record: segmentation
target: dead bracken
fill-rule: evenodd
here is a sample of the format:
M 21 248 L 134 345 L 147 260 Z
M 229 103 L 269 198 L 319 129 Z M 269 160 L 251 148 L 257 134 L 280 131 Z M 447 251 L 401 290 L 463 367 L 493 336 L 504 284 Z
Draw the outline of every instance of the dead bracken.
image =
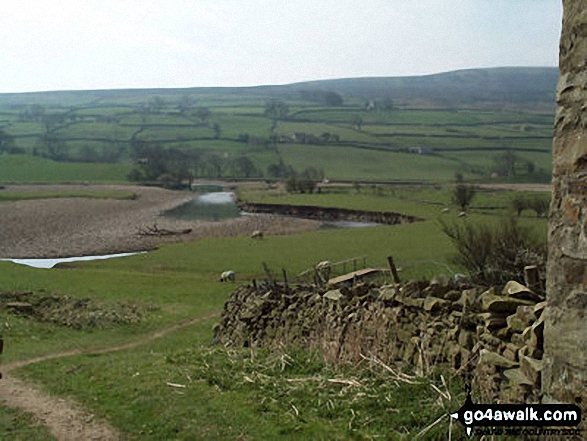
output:
M 42 293 L 30 292 L 16 292 L 0 293 L 0 307 L 10 313 L 42 322 L 50 323 L 79 330 L 103 329 L 116 326 L 140 323 L 149 311 L 153 311 L 154 307 L 130 303 L 119 302 L 114 304 L 101 303 L 89 298 L 75 298 L 70 296 Z

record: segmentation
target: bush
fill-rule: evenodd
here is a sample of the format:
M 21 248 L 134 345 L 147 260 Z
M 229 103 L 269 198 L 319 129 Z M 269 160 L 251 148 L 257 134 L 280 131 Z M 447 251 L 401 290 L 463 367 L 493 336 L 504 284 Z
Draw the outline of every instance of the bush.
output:
M 516 212 L 518 217 L 520 217 L 523 211 L 529 208 L 530 206 L 530 202 L 528 198 L 524 195 L 520 194 L 517 194 L 511 201 L 511 205 L 512 209 Z
M 473 186 L 460 183 L 455 188 L 453 192 L 452 199 L 453 203 L 460 207 L 462 211 L 466 211 L 467 207 L 469 207 L 476 193 L 476 191 Z
M 524 267 L 530 265 L 537 265 L 541 274 L 545 275 L 546 249 L 546 244 L 535 239 L 528 229 L 519 225 L 516 217 L 508 216 L 496 225 L 476 224 L 466 221 L 450 224 L 441 221 L 442 230 L 453 242 L 457 250 L 457 255 L 454 259 L 455 263 L 465 268 L 474 282 L 486 285 L 503 284 L 510 280 L 515 280 L 524 283 Z
M 550 198 L 546 196 L 540 195 L 536 195 L 532 197 L 520 194 L 515 196 L 511 201 L 511 205 L 512 207 L 519 217 L 525 209 L 530 209 L 536 212 L 536 216 L 540 218 L 547 214 L 549 210 L 550 204 Z
M 294 176 L 290 176 L 286 181 L 285 186 L 286 184 L 286 191 L 290 193 L 298 192 L 303 194 L 304 193 L 312 194 L 317 186 L 317 182 L 313 180 L 309 179 L 298 178 Z
M 536 196 L 531 199 L 529 204 L 531 209 L 534 210 L 538 218 L 542 217 L 548 213 L 550 206 L 550 198 L 541 196 Z

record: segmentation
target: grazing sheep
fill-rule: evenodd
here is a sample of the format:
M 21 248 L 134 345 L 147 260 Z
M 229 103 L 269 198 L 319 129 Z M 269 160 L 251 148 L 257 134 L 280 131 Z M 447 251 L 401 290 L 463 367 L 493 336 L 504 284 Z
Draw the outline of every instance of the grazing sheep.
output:
M 329 270 L 331 266 L 331 262 L 329 261 L 322 261 L 316 265 L 316 270 L 321 271 L 329 269 L 327 270 Z
M 250 237 L 253 239 L 263 239 L 264 235 L 264 233 L 263 232 L 259 230 L 254 230 Z
M 466 275 L 460 273 L 456 273 L 455 275 L 454 273 L 454 280 L 457 284 L 461 286 L 468 285 L 471 283 L 470 278 Z
M 450 211 L 451 210 L 447 207 L 444 208 L 440 211 L 444 214 L 448 214 Z
M 467 216 L 467 213 L 463 211 L 461 211 L 458 215 L 459 218 L 462 218 Z
M 331 267 L 331 262 L 329 261 L 323 261 L 319 263 L 318 263 L 315 268 L 317 278 L 318 276 L 324 284 L 325 283 L 329 280 L 329 278 Z
M 229 271 L 224 271 L 221 275 L 220 281 L 223 282 L 228 282 L 226 281 L 234 282 L 235 280 L 235 272 L 231 270 L 227 270 Z

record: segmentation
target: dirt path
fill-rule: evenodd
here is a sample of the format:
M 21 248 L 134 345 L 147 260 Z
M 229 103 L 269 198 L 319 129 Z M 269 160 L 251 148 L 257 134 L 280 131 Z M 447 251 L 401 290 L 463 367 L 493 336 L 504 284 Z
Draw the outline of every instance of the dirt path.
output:
M 45 425 L 55 438 L 60 441 L 98 440 L 103 441 L 120 440 L 124 439 L 120 433 L 106 422 L 95 420 L 93 414 L 89 413 L 78 404 L 70 400 L 49 395 L 38 387 L 27 384 L 12 375 L 11 371 L 30 364 L 82 354 L 101 354 L 130 349 L 163 337 L 174 331 L 188 327 L 216 316 L 218 314 L 214 313 L 177 324 L 147 335 L 136 340 L 123 344 L 95 350 L 74 350 L 50 354 L 43 356 L 15 362 L 2 366 L 3 377 L 0 381 L 0 402 L 8 407 L 17 408 L 35 415 L 41 424 Z

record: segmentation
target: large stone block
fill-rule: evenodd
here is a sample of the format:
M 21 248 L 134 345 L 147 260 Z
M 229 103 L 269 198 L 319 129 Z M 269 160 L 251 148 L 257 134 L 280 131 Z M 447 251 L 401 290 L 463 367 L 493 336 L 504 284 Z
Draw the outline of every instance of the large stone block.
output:
M 536 302 L 543 300 L 541 296 L 534 292 L 532 290 L 516 281 L 509 281 L 505 286 L 502 292 L 503 295 L 514 298 L 519 299 L 530 300 Z
M 500 368 L 506 369 L 510 369 L 519 366 L 519 364 L 500 355 L 494 352 L 490 351 L 486 349 L 481 349 L 480 354 L 479 363 Z
M 506 296 L 501 296 L 495 295 L 492 291 L 488 291 L 480 296 L 481 306 L 484 311 L 502 313 L 514 314 L 519 306 L 525 306 L 534 305 L 535 301 Z
M 521 354 L 519 359 L 520 365 L 520 369 L 524 376 L 530 380 L 534 385 L 539 386 L 541 382 L 542 364 L 542 360 L 535 359 Z

